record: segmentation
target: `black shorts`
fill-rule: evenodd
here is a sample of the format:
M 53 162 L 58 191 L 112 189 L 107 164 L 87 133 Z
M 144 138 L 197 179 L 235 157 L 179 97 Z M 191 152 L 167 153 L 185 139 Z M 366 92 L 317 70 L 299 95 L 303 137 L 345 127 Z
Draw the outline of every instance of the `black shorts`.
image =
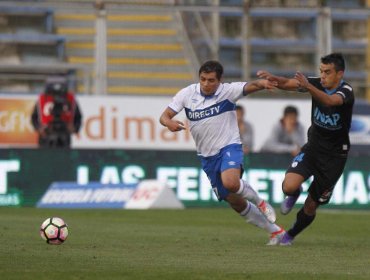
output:
M 304 146 L 301 151 L 293 160 L 286 173 L 296 173 L 302 175 L 306 181 L 310 176 L 313 176 L 313 180 L 308 191 L 314 201 L 320 204 L 327 204 L 332 196 L 333 190 L 338 180 L 342 174 L 347 160 L 347 155 L 318 154 L 313 152 L 305 146 Z

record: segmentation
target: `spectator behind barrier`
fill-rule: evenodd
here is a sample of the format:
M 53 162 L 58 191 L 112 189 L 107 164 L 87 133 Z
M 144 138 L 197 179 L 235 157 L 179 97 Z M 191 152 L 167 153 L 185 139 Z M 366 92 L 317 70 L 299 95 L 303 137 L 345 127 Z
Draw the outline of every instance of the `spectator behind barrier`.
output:
M 286 153 L 289 153 L 294 156 L 298 154 L 302 146 L 305 142 L 305 132 L 304 128 L 298 120 L 298 109 L 293 106 L 285 106 L 283 117 L 279 121 L 274 127 L 269 137 L 260 150 L 263 152 Z
M 71 144 L 71 135 L 78 132 L 81 126 L 82 116 L 77 102 L 72 92 L 68 91 L 67 79 L 62 76 L 55 76 L 47 78 L 46 82 L 45 91 L 40 94 L 34 108 L 31 119 L 34 129 L 38 132 L 39 138 L 39 146 L 47 148 L 69 148 Z
M 252 127 L 251 123 L 245 120 L 245 110 L 243 106 L 239 105 L 236 106 L 236 111 L 238 124 L 240 135 L 241 141 L 243 146 L 243 150 L 244 154 L 247 154 L 252 151 L 253 147 L 254 135 L 253 127 Z

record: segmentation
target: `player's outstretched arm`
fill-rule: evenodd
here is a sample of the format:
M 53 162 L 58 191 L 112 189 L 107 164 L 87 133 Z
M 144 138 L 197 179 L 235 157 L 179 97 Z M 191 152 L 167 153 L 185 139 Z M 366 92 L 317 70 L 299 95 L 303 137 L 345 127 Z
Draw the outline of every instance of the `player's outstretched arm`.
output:
M 171 108 L 167 107 L 164 111 L 160 117 L 160 120 L 159 120 L 162 125 L 166 127 L 172 132 L 180 131 L 181 130 L 185 129 L 184 123 L 178 120 L 173 120 L 173 119 L 177 114 L 177 112 L 173 111 Z
M 266 79 L 259 79 L 261 80 L 257 80 L 246 83 L 246 84 L 244 87 L 244 92 L 248 94 L 261 90 L 265 89 L 270 90 L 276 89 L 277 83 L 278 82 L 268 80 Z
M 297 90 L 299 87 L 299 82 L 294 78 L 288 78 L 274 75 L 267 71 L 263 70 L 259 70 L 256 75 L 260 78 L 275 82 L 277 83 L 276 87 L 280 89 L 287 90 Z
M 298 72 L 295 74 L 295 78 L 298 82 L 300 88 L 303 89 L 307 90 L 311 95 L 314 98 L 324 105 L 327 106 L 339 106 L 343 104 L 343 97 L 338 94 L 334 94 L 330 95 L 320 90 L 308 82 L 307 78 L 302 74 L 302 73 Z

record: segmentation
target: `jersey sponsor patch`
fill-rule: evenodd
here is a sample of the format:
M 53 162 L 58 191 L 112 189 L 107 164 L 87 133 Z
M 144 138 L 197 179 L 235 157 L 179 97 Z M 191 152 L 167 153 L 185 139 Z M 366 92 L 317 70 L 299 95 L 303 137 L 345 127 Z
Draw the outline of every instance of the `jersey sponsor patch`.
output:
M 202 109 L 195 110 L 195 111 L 188 108 L 185 108 L 186 115 L 189 120 L 194 121 L 198 121 L 207 118 L 219 115 L 225 112 L 234 110 L 236 105 L 228 100 L 223 100 L 222 102 L 218 103 L 206 108 Z
M 340 116 L 338 113 L 330 114 L 326 114 L 320 111 L 318 107 L 316 107 L 314 111 L 314 116 L 313 120 L 315 124 L 321 127 L 326 128 L 332 130 L 338 130 L 342 128 L 342 126 L 340 123 Z

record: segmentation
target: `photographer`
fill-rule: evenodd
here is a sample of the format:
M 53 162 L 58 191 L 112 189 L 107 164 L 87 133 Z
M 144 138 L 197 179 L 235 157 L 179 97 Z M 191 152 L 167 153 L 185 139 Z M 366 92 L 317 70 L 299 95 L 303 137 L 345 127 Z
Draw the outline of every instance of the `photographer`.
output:
M 33 126 L 39 135 L 39 146 L 49 148 L 59 147 L 60 148 L 66 148 L 70 147 L 71 141 L 71 134 L 78 133 L 81 126 L 82 116 L 77 102 L 73 94 L 69 92 L 66 78 L 60 76 L 47 78 L 45 92 L 41 93 L 35 106 L 31 118 Z

